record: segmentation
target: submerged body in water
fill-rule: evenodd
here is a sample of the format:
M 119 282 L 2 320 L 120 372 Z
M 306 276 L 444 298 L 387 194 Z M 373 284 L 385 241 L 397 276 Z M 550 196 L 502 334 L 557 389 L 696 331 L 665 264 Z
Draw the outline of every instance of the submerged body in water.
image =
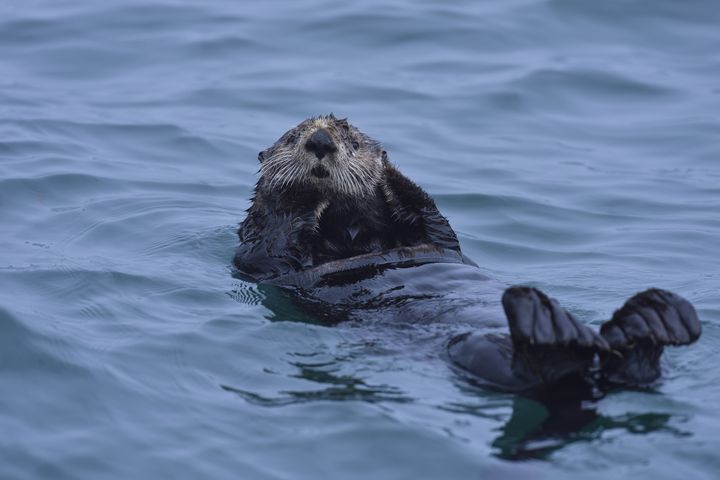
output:
M 351 319 L 405 324 L 432 323 L 447 325 L 448 337 L 444 343 L 450 360 L 484 386 L 507 391 L 551 390 L 558 386 L 646 385 L 661 376 L 660 359 L 665 346 L 692 344 L 702 332 L 693 306 L 678 295 L 654 288 L 631 297 L 596 333 L 536 288 L 514 286 L 507 289 L 485 275 L 462 253 L 455 233 L 430 197 L 418 186 L 401 174 L 389 161 L 380 144 L 333 115 L 306 120 L 282 136 L 270 149 L 260 153 L 261 173 L 251 207 L 239 231 L 241 244 L 233 261 L 243 277 L 281 287 L 306 311 L 330 323 Z

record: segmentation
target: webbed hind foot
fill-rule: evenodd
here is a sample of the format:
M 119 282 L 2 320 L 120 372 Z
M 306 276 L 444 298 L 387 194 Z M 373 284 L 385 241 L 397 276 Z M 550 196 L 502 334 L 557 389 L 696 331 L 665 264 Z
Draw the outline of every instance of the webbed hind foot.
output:
M 556 300 L 550 298 L 536 288 L 515 286 L 504 291 L 502 302 L 508 321 L 513 347 L 512 369 L 516 376 L 530 380 L 540 379 L 546 385 L 570 377 L 585 377 L 591 369 L 596 353 L 608 351 L 608 344 L 606 340 L 591 329 L 577 320 L 574 316 L 562 308 Z
M 613 315 L 612 319 L 602 324 L 600 331 L 602 337 L 606 339 L 611 351 L 601 355 L 603 376 L 611 382 L 629 385 L 640 385 L 650 383 L 661 375 L 660 358 L 665 345 L 687 345 L 697 340 L 701 333 L 701 326 L 693 306 L 685 299 L 671 292 L 658 289 L 650 289 L 633 296 L 619 309 Z

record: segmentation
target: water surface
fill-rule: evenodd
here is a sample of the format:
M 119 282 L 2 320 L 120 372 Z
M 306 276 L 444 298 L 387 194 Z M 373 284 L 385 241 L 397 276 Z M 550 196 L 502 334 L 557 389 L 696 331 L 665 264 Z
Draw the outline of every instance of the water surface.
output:
M 562 0 L 367 2 L 348 4 L 318 0 L 262 2 L 153 0 L 149 1 L 7 0 L 0 5 L 0 441 L 0 478 L 221 478 L 268 479 L 341 478 L 619 478 L 718 478 L 720 377 L 715 360 L 720 346 L 720 85 L 720 9 L 713 0 L 587 2 Z M 480 390 L 410 339 L 388 349 L 382 328 L 326 327 L 312 322 L 275 292 L 231 277 L 235 234 L 256 178 L 257 152 L 306 117 L 331 111 L 384 143 L 393 163 L 432 194 L 457 231 L 465 252 L 489 274 L 506 283 L 528 282 L 549 292 L 585 322 L 597 325 L 634 292 L 652 285 L 676 291 L 696 304 L 705 328 L 701 340 L 690 348 L 669 351 L 666 380 L 654 390 L 615 392 L 579 411 L 554 414 L 532 400 Z

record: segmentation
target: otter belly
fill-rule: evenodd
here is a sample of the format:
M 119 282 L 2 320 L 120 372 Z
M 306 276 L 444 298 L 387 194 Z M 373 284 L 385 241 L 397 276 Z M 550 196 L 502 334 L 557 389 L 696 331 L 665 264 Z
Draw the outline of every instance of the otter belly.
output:
M 272 283 L 285 289 L 304 309 L 333 323 L 348 319 L 362 320 L 372 317 L 390 323 L 446 323 L 449 331 L 484 328 L 493 329 L 506 326 L 500 300 L 504 287 L 498 282 L 483 274 L 480 269 L 456 252 L 424 247 L 392 249 L 378 254 L 363 255 L 328 263 L 315 268 L 277 278 Z

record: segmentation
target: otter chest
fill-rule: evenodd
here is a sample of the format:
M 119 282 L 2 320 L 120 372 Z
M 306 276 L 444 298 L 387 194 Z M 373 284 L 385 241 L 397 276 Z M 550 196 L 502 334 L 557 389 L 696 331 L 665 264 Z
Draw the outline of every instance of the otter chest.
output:
M 383 212 L 379 212 L 368 205 L 368 211 L 330 209 L 323 213 L 318 228 L 318 234 L 314 243 L 313 256 L 316 263 L 331 259 L 342 258 L 373 252 L 379 252 L 390 247 L 387 224 L 384 220 Z

